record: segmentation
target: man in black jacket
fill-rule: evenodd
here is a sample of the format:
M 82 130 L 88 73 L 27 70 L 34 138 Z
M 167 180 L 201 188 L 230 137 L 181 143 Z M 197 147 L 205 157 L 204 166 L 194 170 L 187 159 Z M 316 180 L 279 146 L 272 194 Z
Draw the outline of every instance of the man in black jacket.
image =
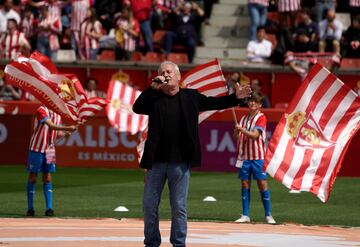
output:
M 250 95 L 251 89 L 247 86 L 236 85 L 234 94 L 222 97 L 208 97 L 192 89 L 180 89 L 179 84 L 181 76 L 178 66 L 171 62 L 165 61 L 159 66 L 158 76 L 153 79 L 152 85 L 140 95 L 133 106 L 134 113 L 149 115 L 148 135 L 140 165 L 143 168 L 147 169 L 143 199 L 145 246 L 150 247 L 158 246 L 162 243 L 159 228 L 158 207 L 160 203 L 161 195 L 166 179 L 168 180 L 172 218 L 170 242 L 174 246 L 185 246 L 187 229 L 187 200 L 190 172 L 190 167 L 200 166 L 201 162 L 200 145 L 198 130 L 198 114 L 202 111 L 223 109 L 238 105 L 240 100 Z

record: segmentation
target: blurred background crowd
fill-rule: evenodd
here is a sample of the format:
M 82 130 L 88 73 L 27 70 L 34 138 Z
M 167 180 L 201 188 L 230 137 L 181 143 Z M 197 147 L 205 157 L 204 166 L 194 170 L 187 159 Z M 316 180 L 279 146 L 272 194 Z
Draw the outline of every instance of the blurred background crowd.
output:
M 76 60 L 109 60 L 158 62 L 176 53 L 185 55 L 178 63 L 193 63 L 197 47 L 205 45 L 200 34 L 205 25 L 211 25 L 211 14 L 213 5 L 218 0 L 196 0 L 192 1 L 178 0 L 68 0 L 61 1 L 53 0 L 40 1 L 29 0 L 1 0 L 0 5 L 0 18 L 1 46 L 0 55 L 2 59 L 11 59 L 20 54 L 28 55 L 36 49 L 49 57 L 54 61 L 64 59 L 69 56 Z M 301 77 L 305 77 L 314 57 L 311 53 L 323 57 L 337 65 L 343 57 L 360 58 L 360 0 L 247 0 L 247 10 L 250 20 L 249 33 L 246 48 L 246 57 L 243 58 L 246 63 L 262 63 L 287 65 Z M 12 88 L 6 91 L 13 98 L 21 97 Z M 347 14 L 349 22 L 337 16 Z M 4 91 L 4 86 L 0 85 L 0 92 Z M 232 32 L 237 33 L 235 28 Z

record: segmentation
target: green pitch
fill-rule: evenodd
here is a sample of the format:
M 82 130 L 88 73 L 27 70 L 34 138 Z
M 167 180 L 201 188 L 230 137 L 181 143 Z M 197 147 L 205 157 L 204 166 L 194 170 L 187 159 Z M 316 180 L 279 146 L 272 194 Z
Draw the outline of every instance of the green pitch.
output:
M 97 218 L 109 217 L 116 218 L 142 218 L 143 171 L 139 169 L 131 170 L 116 169 L 74 168 L 68 168 L 58 167 L 54 177 L 54 209 L 57 217 L 74 217 Z M 336 181 L 328 203 L 324 204 L 310 193 L 290 194 L 284 186 L 269 177 L 269 184 L 271 193 L 272 213 L 278 223 L 297 223 L 309 225 L 327 225 L 360 226 L 360 178 L 343 178 L 339 177 Z M 188 208 L 188 214 L 189 220 L 214 221 L 233 221 L 240 217 L 241 211 L 240 182 L 234 173 L 208 173 L 192 172 L 189 195 Z M 26 193 L 25 189 L 27 174 L 24 166 L 0 166 L 0 217 L 24 217 L 26 209 Z M 263 209 L 256 183 L 253 183 L 251 194 L 251 220 L 257 222 L 264 222 Z M 42 217 L 44 213 L 44 202 L 41 179 L 39 180 L 35 197 L 35 208 L 37 216 Z M 166 186 L 163 194 L 160 209 L 160 219 L 169 219 L 170 215 L 168 195 L 168 190 Z M 125 206 L 130 212 L 115 212 L 114 209 L 119 206 Z M 216 198 L 217 202 L 202 202 L 206 196 L 212 196 Z

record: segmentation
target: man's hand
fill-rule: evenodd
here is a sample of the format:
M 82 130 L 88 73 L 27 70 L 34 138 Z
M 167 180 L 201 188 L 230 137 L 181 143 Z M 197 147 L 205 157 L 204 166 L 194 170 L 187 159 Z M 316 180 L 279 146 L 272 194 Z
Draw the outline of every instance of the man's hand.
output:
M 151 88 L 155 90 L 160 90 L 163 85 L 165 84 L 166 80 L 164 76 L 158 76 L 152 79 Z
M 241 85 L 238 83 L 237 82 L 234 86 L 235 88 L 235 92 L 236 96 L 238 99 L 242 99 L 250 96 L 250 95 L 252 91 L 249 85 Z
M 72 132 L 77 130 L 78 126 L 76 125 L 70 125 L 69 127 L 68 125 L 68 130 L 66 130 Z

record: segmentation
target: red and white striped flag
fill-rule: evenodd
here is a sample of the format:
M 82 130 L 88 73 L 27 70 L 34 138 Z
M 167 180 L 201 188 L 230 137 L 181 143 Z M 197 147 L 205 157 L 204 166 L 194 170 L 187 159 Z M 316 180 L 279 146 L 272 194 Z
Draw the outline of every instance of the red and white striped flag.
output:
M 5 67 L 6 82 L 22 89 L 30 93 L 46 106 L 59 114 L 66 119 L 75 122 L 84 122 L 89 118 L 104 108 L 107 103 L 106 99 L 96 98 L 87 99 L 86 95 L 79 80 L 75 75 L 67 74 L 59 74 L 57 68 L 50 60 L 50 59 L 38 52 L 33 52 L 29 58 L 27 57 L 20 56 Z
M 137 98 L 141 92 L 117 80 L 112 80 L 109 85 L 107 93 L 107 98 L 109 102 L 106 109 L 108 118 L 111 125 L 120 132 L 129 132 L 134 135 L 140 131 L 143 131 L 147 126 L 148 118 L 147 116 L 135 114 L 132 110 L 132 106 Z
M 225 79 L 223 75 L 219 61 L 215 58 L 214 60 L 196 67 L 187 73 L 181 80 L 180 85 L 185 88 L 197 89 L 201 93 L 207 96 L 212 96 L 216 97 L 220 96 L 224 96 L 228 94 L 228 90 L 226 84 Z M 217 111 L 207 111 L 199 114 L 199 122 L 200 123 Z
M 297 92 L 277 127 L 269 144 L 265 159 L 264 169 L 273 177 L 290 189 L 302 191 L 309 191 L 314 194 L 323 202 L 328 201 L 332 186 L 340 169 L 342 160 L 350 141 L 360 126 L 360 100 L 356 93 L 349 88 L 325 68 L 317 63 L 312 69 Z
M 228 91 L 226 84 L 225 79 L 223 75 L 219 61 L 215 59 L 209 62 L 198 66 L 191 70 L 181 79 L 180 84 L 181 87 L 186 88 L 197 89 L 201 93 L 207 96 L 214 96 L 214 97 L 227 95 Z M 140 141 L 137 147 L 138 157 L 139 163 L 143 153 L 145 142 L 147 135 L 147 127 L 140 137 Z M 199 122 L 200 123 L 217 111 L 208 111 L 199 114 Z

